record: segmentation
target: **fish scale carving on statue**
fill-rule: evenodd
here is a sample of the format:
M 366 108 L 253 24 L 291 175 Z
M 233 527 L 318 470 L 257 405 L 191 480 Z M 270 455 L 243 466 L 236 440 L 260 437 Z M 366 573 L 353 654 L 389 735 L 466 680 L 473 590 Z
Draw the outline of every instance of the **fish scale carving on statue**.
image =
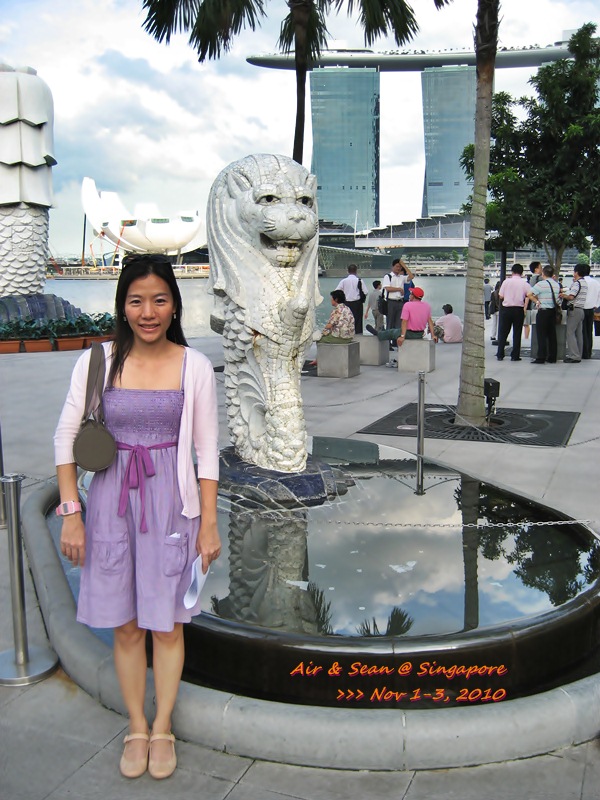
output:
M 48 248 L 49 209 L 53 202 L 51 169 L 56 163 L 53 153 L 53 101 L 50 89 L 31 67 L 14 68 L 0 62 L 0 295 L 25 295 L 43 292 Z
M 231 164 L 220 173 L 212 186 L 208 202 L 207 223 L 210 268 L 209 289 L 216 297 L 210 327 L 224 335 L 225 381 L 228 422 L 232 443 L 239 457 L 262 468 L 285 472 L 302 471 L 307 463 L 306 432 L 300 389 L 300 376 L 305 351 L 313 336 L 316 305 L 321 302 L 317 279 L 318 219 L 316 201 L 316 178 L 292 159 L 277 155 L 260 154 L 249 156 Z

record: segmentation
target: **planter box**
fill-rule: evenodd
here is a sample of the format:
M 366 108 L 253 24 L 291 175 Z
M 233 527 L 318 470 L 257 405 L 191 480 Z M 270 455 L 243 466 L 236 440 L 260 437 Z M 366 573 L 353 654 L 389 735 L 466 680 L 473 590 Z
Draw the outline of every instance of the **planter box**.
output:
M 111 335 L 106 335 L 104 336 L 86 336 L 83 347 L 86 349 L 90 347 L 93 342 L 103 343 L 104 342 L 111 341 L 114 337 Z
M 0 354 L 15 353 L 20 352 L 21 344 L 20 340 L 2 340 L 0 343 Z
M 62 351 L 83 349 L 85 340 L 85 337 L 81 336 L 71 336 L 67 337 L 56 338 L 56 349 Z
M 23 340 L 23 345 L 26 352 L 49 352 L 53 350 L 52 342 L 48 339 L 43 339 L 35 340 Z

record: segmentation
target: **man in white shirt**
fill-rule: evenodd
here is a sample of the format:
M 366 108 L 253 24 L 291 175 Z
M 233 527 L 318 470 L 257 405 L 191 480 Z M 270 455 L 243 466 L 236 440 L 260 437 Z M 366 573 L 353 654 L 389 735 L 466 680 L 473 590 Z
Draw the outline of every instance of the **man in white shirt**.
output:
M 584 307 L 584 316 L 582 332 L 583 341 L 582 354 L 582 359 L 592 359 L 594 324 L 594 309 L 600 306 L 600 282 L 590 276 L 590 270 L 589 266 L 581 265 L 585 272 L 584 280 L 587 287 L 587 290 Z
M 401 314 L 404 297 L 404 286 L 415 277 L 404 262 L 399 259 L 395 259 L 392 263 L 392 268 L 391 273 L 385 275 L 383 279 L 382 290 L 387 295 L 388 305 L 388 310 L 386 326 L 386 330 L 401 328 Z M 405 274 L 402 274 L 402 269 L 404 269 Z
M 351 310 L 355 323 L 355 334 L 362 334 L 363 330 L 363 301 L 361 298 L 360 289 L 362 285 L 363 295 L 367 294 L 361 280 L 357 275 L 358 268 L 356 264 L 350 264 L 347 269 L 349 274 L 339 282 L 336 289 L 344 292 L 346 298 L 345 305 Z

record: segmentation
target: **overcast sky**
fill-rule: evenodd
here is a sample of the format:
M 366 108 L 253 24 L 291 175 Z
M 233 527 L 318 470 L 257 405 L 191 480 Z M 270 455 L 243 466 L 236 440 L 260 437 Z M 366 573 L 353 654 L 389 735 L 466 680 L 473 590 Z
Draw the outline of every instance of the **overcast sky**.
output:
M 265 4 L 269 16 L 260 30 L 243 32 L 219 61 L 199 64 L 184 35 L 176 36 L 169 47 L 155 43 L 142 29 L 141 1 L 121 0 L 0 0 L 0 63 L 33 67 L 51 88 L 55 107 L 55 154 L 59 164 L 53 169 L 55 201 L 50 217 L 50 247 L 55 256 L 81 253 L 83 224 L 80 190 L 82 178 L 93 177 L 99 190 L 117 191 L 132 214 L 137 203 L 154 202 L 164 216 L 199 210 L 203 216 L 211 182 L 225 165 L 250 153 L 267 152 L 291 155 L 295 108 L 295 73 L 248 66 L 247 56 L 275 51 L 280 24 L 288 9 L 284 0 L 269 0 Z M 411 219 L 420 214 L 424 166 L 424 155 L 420 77 L 418 73 L 382 73 L 381 84 L 381 224 Z M 599 22 L 598 0 L 503 0 L 501 7 L 500 46 L 547 45 L 561 39 L 563 31 L 576 29 L 586 22 Z M 416 49 L 472 48 L 472 36 L 477 0 L 459 0 L 437 12 L 432 0 L 412 0 L 421 31 L 409 46 Z M 332 47 L 363 47 L 365 41 L 357 23 L 344 15 L 332 15 L 328 22 Z M 497 70 L 496 88 L 517 96 L 532 92 L 527 84 L 531 69 Z M 304 165 L 310 167 L 311 145 L 310 112 L 308 107 Z M 373 50 L 396 49 L 392 40 L 381 40 Z

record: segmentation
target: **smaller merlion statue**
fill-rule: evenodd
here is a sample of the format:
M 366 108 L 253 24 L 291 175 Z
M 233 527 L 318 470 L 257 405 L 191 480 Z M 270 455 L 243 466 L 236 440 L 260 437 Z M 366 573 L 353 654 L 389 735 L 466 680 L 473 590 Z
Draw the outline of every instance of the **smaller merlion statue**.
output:
M 211 327 L 224 335 L 226 399 L 229 429 L 236 454 L 244 461 L 264 469 L 282 472 L 299 472 L 305 469 L 307 457 L 306 431 L 300 391 L 300 377 L 304 354 L 313 337 L 315 305 L 321 301 L 317 279 L 318 218 L 316 204 L 316 179 L 303 167 L 288 157 L 262 154 L 249 156 L 226 167 L 215 180 L 208 199 L 207 224 L 210 268 L 209 289 L 215 296 L 215 310 L 211 318 Z
M 0 295 L 27 295 L 41 292 L 45 281 L 45 271 L 48 255 L 48 234 L 49 210 L 53 202 L 51 169 L 55 164 L 53 140 L 53 101 L 50 89 L 31 67 L 15 69 L 0 62 Z

